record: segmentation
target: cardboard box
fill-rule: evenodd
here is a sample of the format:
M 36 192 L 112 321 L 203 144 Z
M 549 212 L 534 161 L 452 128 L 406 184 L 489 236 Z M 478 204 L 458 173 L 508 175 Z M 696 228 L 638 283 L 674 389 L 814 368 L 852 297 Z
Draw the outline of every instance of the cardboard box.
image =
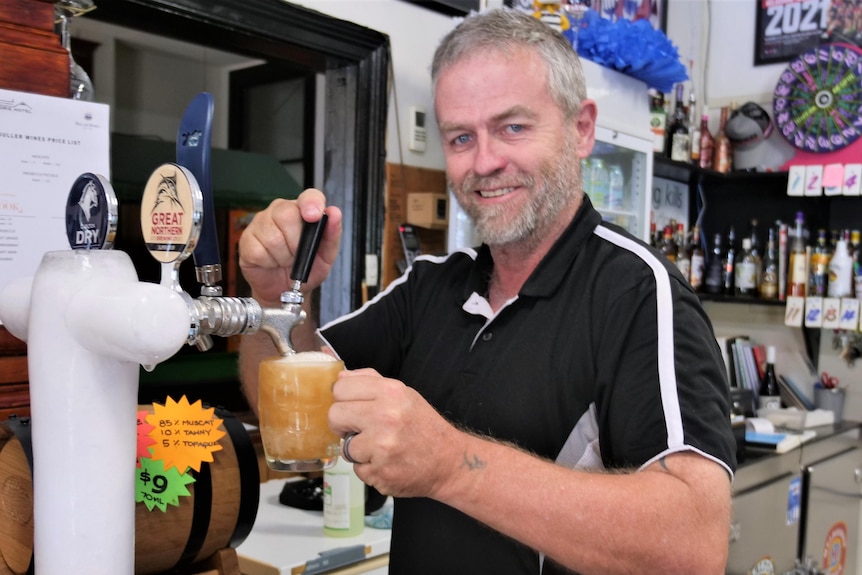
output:
M 448 223 L 448 195 L 437 193 L 408 193 L 407 208 L 407 222 L 415 226 L 432 229 L 443 229 L 447 227 Z

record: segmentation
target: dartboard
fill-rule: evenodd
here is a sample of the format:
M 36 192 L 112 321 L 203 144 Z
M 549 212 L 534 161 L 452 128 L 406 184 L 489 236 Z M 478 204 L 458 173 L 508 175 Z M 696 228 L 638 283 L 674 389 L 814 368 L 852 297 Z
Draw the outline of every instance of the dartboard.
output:
M 825 153 L 839 150 L 851 144 L 862 135 L 862 52 L 856 47 L 844 44 L 826 44 L 805 52 L 793 61 L 781 75 L 775 89 L 773 107 L 776 126 L 790 143 L 797 148 L 814 153 Z

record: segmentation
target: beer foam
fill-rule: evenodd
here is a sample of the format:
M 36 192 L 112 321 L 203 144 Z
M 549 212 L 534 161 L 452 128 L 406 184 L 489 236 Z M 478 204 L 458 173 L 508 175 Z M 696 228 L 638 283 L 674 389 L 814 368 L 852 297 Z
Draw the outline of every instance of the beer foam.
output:
M 320 351 L 305 351 L 279 357 L 276 361 L 287 363 L 316 363 L 333 362 L 338 361 L 338 359 L 327 353 Z

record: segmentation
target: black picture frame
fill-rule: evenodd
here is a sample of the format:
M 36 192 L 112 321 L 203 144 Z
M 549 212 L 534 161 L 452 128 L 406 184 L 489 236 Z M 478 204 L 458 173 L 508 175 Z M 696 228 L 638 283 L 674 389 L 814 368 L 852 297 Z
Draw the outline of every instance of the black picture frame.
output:
M 822 10 L 827 9 L 822 2 L 807 2 L 803 0 L 794 0 L 782 2 L 764 2 L 764 0 L 752 0 L 756 11 L 756 29 L 754 65 L 759 66 L 791 61 L 799 55 L 822 44 L 840 42 L 862 47 L 862 32 L 855 32 L 856 14 L 862 10 L 862 0 L 832 0 L 828 4 L 828 13 L 823 14 Z
M 473 11 L 479 11 L 481 4 L 480 0 L 403 0 L 405 2 L 433 10 L 451 16 L 463 16 Z

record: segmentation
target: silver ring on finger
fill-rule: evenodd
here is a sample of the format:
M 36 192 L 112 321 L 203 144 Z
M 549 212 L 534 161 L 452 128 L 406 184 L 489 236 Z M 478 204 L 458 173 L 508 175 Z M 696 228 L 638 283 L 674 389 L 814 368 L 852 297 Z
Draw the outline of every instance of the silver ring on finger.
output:
M 342 446 L 342 456 L 344 460 L 352 464 L 356 464 L 361 463 L 350 456 L 349 447 L 351 442 L 353 438 L 359 434 L 358 432 L 349 432 L 344 438 Z

